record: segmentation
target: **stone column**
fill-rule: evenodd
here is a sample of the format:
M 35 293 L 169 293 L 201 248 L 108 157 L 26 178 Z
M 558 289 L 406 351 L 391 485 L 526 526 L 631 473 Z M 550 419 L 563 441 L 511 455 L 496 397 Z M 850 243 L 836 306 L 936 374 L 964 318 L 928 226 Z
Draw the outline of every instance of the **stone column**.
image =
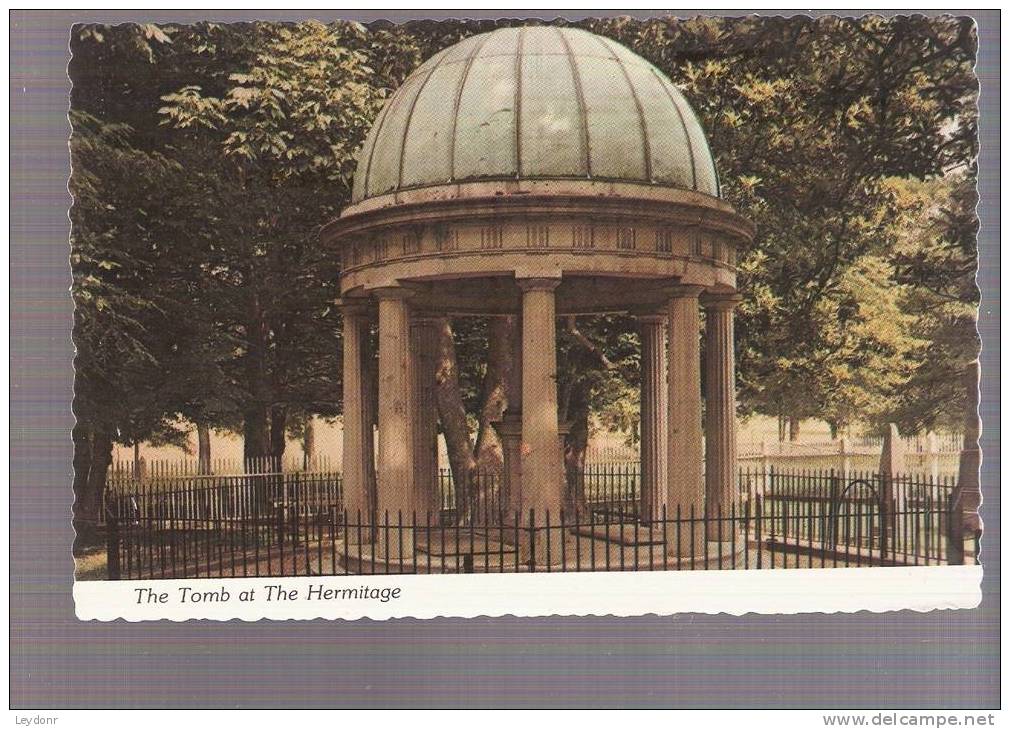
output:
M 737 502 L 735 471 L 736 467 L 736 414 L 733 311 L 740 298 L 735 295 L 709 295 L 702 299 L 706 314 L 705 457 L 706 511 L 710 519 L 721 513 L 724 519 L 731 514 L 733 504 Z M 723 522 L 721 529 L 721 540 L 732 541 L 735 535 L 729 522 Z M 713 522 L 709 525 L 708 540 L 713 541 L 720 539 L 720 524 Z
M 368 374 L 369 355 L 368 348 L 369 318 L 367 304 L 355 302 L 351 303 L 346 302 L 341 305 L 343 317 L 343 437 L 342 472 L 343 506 L 351 520 L 356 520 L 359 513 L 366 518 L 375 507 L 374 496 L 374 483 L 370 477 L 374 460 L 373 450 L 372 415 L 368 406 L 370 384 Z
M 640 518 L 647 523 L 662 518 L 663 506 L 666 502 L 667 420 L 667 355 L 664 331 L 665 317 L 658 314 L 638 315 L 641 345 L 641 373 L 640 396 L 641 473 Z
M 411 345 L 413 365 L 414 439 L 414 460 L 417 515 L 419 522 L 424 522 L 426 513 L 430 512 L 432 523 L 437 522 L 439 505 L 438 498 L 437 410 L 435 372 L 437 358 L 438 332 L 436 328 L 437 317 L 429 315 L 414 315 L 411 320 Z
M 522 422 L 521 465 L 521 488 L 524 513 L 533 508 L 537 520 L 544 519 L 549 509 L 552 519 L 556 519 L 563 504 L 564 490 L 558 444 L 559 440 L 557 386 L 555 288 L 560 284 L 560 278 L 532 278 L 517 280 L 522 293 Z
M 374 293 L 379 302 L 378 429 L 377 500 L 380 521 L 388 511 L 390 524 L 396 524 L 399 514 L 406 525 L 410 523 L 412 513 L 417 507 L 415 487 L 414 426 L 413 388 L 409 312 L 406 299 L 410 296 L 409 290 L 398 287 L 376 289 Z M 408 546 L 405 538 L 404 553 L 413 553 L 412 544 Z M 395 535 L 391 535 L 391 545 L 396 543 Z
M 704 510 L 703 455 L 699 340 L 700 328 L 698 296 L 702 288 L 685 286 L 673 289 L 668 307 L 668 418 L 667 507 L 668 519 L 674 519 L 679 511 L 682 521 L 679 538 L 675 530 L 669 529 L 667 542 L 670 553 L 681 558 L 703 557 L 705 548 L 705 534 L 701 519 Z M 692 531 L 688 522 L 692 510 L 697 521 Z

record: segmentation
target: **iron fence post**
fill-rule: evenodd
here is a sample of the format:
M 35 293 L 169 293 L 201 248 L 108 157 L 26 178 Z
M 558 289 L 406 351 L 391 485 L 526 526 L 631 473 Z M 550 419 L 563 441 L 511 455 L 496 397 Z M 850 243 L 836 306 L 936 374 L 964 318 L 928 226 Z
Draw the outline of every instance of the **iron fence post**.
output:
M 535 522 L 535 510 L 531 508 L 529 512 L 529 560 L 528 564 L 530 573 L 536 571 L 535 539 L 536 535 Z
M 118 514 L 110 508 L 106 513 L 107 547 L 107 576 L 109 580 L 121 580 L 120 548 L 119 519 Z

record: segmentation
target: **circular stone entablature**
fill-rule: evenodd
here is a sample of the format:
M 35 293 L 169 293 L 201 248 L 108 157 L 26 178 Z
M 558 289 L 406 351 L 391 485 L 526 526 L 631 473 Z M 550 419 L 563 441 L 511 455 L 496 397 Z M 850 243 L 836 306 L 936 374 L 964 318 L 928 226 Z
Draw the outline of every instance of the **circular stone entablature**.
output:
M 435 310 L 481 313 L 513 312 L 521 296 L 515 278 L 562 277 L 557 292 L 559 313 L 629 310 L 661 303 L 672 285 L 685 284 L 720 293 L 735 290 L 736 248 L 753 237 L 753 226 L 721 199 L 713 158 L 701 127 L 682 94 L 654 66 L 613 41 L 577 29 L 528 27 L 501 29 L 467 39 L 435 55 L 415 71 L 388 100 L 369 133 L 359 157 L 351 205 L 323 230 L 323 239 L 341 254 L 343 297 L 367 296 L 370 290 L 399 285 L 415 288 L 414 304 Z

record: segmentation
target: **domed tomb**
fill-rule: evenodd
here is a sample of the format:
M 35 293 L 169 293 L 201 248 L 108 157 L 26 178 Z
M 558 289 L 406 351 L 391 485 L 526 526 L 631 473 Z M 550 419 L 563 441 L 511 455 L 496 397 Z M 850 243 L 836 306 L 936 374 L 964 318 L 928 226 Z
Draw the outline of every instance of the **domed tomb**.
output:
M 556 179 L 622 181 L 669 186 L 719 196 L 718 180 L 713 159 L 699 122 L 682 95 L 654 66 L 613 41 L 580 30 L 549 27 L 503 29 L 469 38 L 435 55 L 415 71 L 391 97 L 367 137 L 354 182 L 353 202 L 407 189 L 474 180 Z
M 626 311 L 640 317 L 642 349 L 642 513 L 655 520 L 662 504 L 699 508 L 729 504 L 734 497 L 732 304 L 735 300 L 737 247 L 753 238 L 753 226 L 721 198 L 714 159 L 698 119 L 679 90 L 656 67 L 614 41 L 577 29 L 546 26 L 506 28 L 468 38 L 428 59 L 386 100 L 360 151 L 350 205 L 323 230 L 323 241 L 341 255 L 341 303 L 344 308 L 345 486 L 349 508 L 423 510 L 436 503 L 433 444 L 437 428 L 431 369 L 437 316 L 516 315 L 521 323 L 508 416 L 499 429 L 506 452 L 504 509 L 555 511 L 572 502 L 561 483 L 554 341 L 558 316 Z M 700 309 L 706 311 L 706 382 L 708 449 L 702 449 L 699 339 Z M 378 324 L 378 373 L 371 372 L 368 330 Z M 371 428 L 378 421 L 378 459 L 374 459 Z
M 752 235 L 752 227 L 720 199 L 715 163 L 698 120 L 678 89 L 656 68 L 616 42 L 578 29 L 550 27 L 503 28 L 467 39 L 436 54 L 417 69 L 389 99 L 375 121 L 360 153 L 351 205 L 324 230 L 324 239 L 338 246 L 342 259 L 342 291 L 349 295 L 404 282 L 420 285 L 449 278 L 459 279 L 453 290 L 459 312 L 503 312 L 517 304 L 517 290 L 501 277 L 566 274 L 558 295 L 561 312 L 622 310 L 635 303 L 648 303 L 652 283 L 689 283 L 722 290 L 735 289 L 736 246 Z M 649 285 L 632 293 L 614 277 L 644 279 Z M 584 275 L 594 278 L 592 284 L 573 285 Z

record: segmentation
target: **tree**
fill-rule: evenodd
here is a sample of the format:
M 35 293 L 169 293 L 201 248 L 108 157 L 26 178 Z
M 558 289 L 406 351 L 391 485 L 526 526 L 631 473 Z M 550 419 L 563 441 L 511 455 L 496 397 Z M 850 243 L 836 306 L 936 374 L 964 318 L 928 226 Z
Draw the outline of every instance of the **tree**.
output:
M 738 358 L 742 410 L 791 417 L 824 416 L 823 393 L 831 388 L 832 374 L 823 364 L 833 351 L 822 335 L 841 315 L 837 304 L 846 296 L 841 285 L 850 267 L 868 255 L 888 250 L 891 244 L 885 222 L 894 214 L 884 180 L 893 176 L 924 178 L 941 174 L 975 155 L 975 80 L 972 68 L 976 42 L 971 19 L 865 16 L 861 18 L 717 18 L 589 21 L 587 26 L 623 42 L 658 65 L 682 87 L 701 118 L 721 170 L 723 194 L 757 224 L 758 236 L 741 258 L 739 283 L 746 297 L 738 315 Z
M 227 81 L 213 93 L 192 82 L 163 97 L 165 104 L 158 110 L 167 126 L 175 130 L 174 144 L 196 164 L 198 156 L 215 196 L 209 199 L 206 215 L 220 241 L 208 252 L 208 272 L 219 284 L 223 294 L 215 311 L 220 326 L 233 332 L 239 343 L 229 373 L 239 391 L 247 458 L 282 455 L 290 417 L 314 413 L 333 415 L 339 411 L 340 317 L 332 302 L 339 296 L 337 257 L 322 249 L 316 236 L 321 225 L 336 215 L 347 200 L 356 151 L 382 100 L 363 50 L 367 35 L 359 25 L 308 22 L 289 26 L 256 23 L 257 42 L 248 44 L 242 60 L 226 74 Z
M 337 256 L 319 246 L 316 231 L 346 204 L 356 151 L 384 100 L 422 60 L 465 37 L 519 20 L 355 24 L 343 23 L 76 26 L 72 42 L 75 216 L 75 340 L 80 350 L 75 463 L 94 449 L 154 437 L 178 439 L 178 417 L 208 428 L 243 430 L 249 455 L 279 455 L 286 434 L 300 433 L 310 415 L 336 416 L 341 409 Z M 975 36 L 970 19 L 868 16 L 860 18 L 593 19 L 578 24 L 616 39 L 656 64 L 683 88 L 709 135 L 727 199 L 758 224 L 758 237 L 740 256 L 739 283 L 746 297 L 736 320 L 741 412 L 831 419 L 836 425 L 896 418 L 907 429 L 957 422 L 965 388 L 951 384 L 976 355 L 974 270 Z M 458 485 L 474 467 L 498 468 L 501 451 L 491 424 L 507 403 L 508 321 L 447 319 L 441 341 L 440 417 Z M 594 421 L 636 435 L 637 341 L 630 319 L 580 316 L 559 329 L 559 388 L 562 416 L 574 422 L 565 460 L 576 469 Z
M 896 183 L 907 211 L 890 259 L 895 269 L 893 280 L 903 288 L 902 307 L 913 320 L 910 330 L 927 344 L 905 387 L 901 388 L 895 411 L 895 420 L 908 431 L 945 428 L 958 431 L 962 427 L 965 411 L 975 408 L 978 397 L 975 374 L 980 344 L 976 325 L 980 292 L 976 284 L 978 219 L 975 210 L 978 199 L 972 170 L 965 170 L 926 182 L 902 181 Z
M 71 248 L 75 310 L 74 342 L 78 350 L 75 359 L 75 485 L 78 520 L 95 520 L 114 441 L 130 444 L 154 437 L 170 440 L 180 437 L 169 421 L 180 409 L 179 382 L 195 381 L 212 385 L 215 380 L 214 364 L 195 354 L 203 345 L 194 332 L 179 293 L 194 276 L 183 251 L 187 247 L 170 220 L 189 215 L 184 176 L 179 166 L 163 156 L 138 150 L 131 142 L 132 130 L 124 125 L 107 124 L 85 113 L 73 112 L 71 150 L 74 171 L 69 188 L 73 194 Z M 162 192 L 167 188 L 179 190 L 181 195 L 167 199 Z

